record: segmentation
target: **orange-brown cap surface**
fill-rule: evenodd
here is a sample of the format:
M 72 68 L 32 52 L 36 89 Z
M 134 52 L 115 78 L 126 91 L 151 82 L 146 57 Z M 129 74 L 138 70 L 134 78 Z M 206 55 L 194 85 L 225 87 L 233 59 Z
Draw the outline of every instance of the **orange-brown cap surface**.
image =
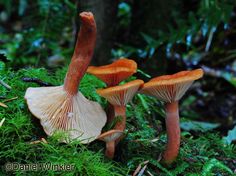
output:
M 122 85 L 114 86 L 115 87 L 110 87 L 105 89 L 101 89 L 97 90 L 97 93 L 101 96 L 107 99 L 112 105 L 116 105 L 123 106 L 127 104 L 133 97 L 135 94 L 139 89 L 144 82 L 141 80 L 135 80 L 130 82 L 129 82 Z
M 103 81 L 108 85 L 106 86 L 114 86 L 118 84 L 122 81 L 134 74 L 137 70 L 137 65 L 135 61 L 128 59 L 123 58 L 116 61 L 111 64 L 103 66 L 95 67 L 97 66 L 92 66 L 88 67 L 87 72 L 93 75 L 94 75 Z
M 171 102 L 178 101 L 185 93 L 192 84 L 194 80 L 196 80 L 202 77 L 203 75 L 203 70 L 201 69 L 195 69 L 197 70 L 187 71 L 182 71 L 172 75 L 166 75 L 157 77 L 150 80 L 149 82 L 145 83 L 139 93 L 143 93 L 152 96 L 156 97 L 161 100 L 165 102 Z
M 109 131 L 108 131 L 99 135 L 97 139 L 101 140 L 105 142 L 109 142 L 114 141 L 123 135 L 124 132 L 120 130 L 111 130 Z

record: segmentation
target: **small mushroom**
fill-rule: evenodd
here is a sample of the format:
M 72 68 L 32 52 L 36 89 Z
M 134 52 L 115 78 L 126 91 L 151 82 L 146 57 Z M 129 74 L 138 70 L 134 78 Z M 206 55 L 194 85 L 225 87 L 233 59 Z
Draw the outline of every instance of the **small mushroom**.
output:
M 109 131 L 108 131 L 104 133 L 97 137 L 99 138 L 96 139 L 106 142 L 106 149 L 105 154 L 109 159 L 113 159 L 115 151 L 115 140 L 119 138 L 123 135 L 123 131 L 119 130 L 111 130 Z
M 131 101 L 133 97 L 139 89 L 140 87 L 144 82 L 141 80 L 136 80 L 120 85 L 108 88 L 102 89 L 97 90 L 97 93 L 101 96 L 107 99 L 114 107 L 115 113 L 115 117 L 121 117 L 122 119 L 116 123 L 115 128 L 115 129 L 124 131 L 125 130 L 126 122 L 126 105 Z
M 87 70 L 87 73 L 89 73 L 95 76 L 100 79 L 104 82 L 106 83 L 107 87 L 110 87 L 118 85 L 120 82 L 126 79 L 135 73 L 136 73 L 137 69 L 137 63 L 134 61 L 129 59 L 123 58 L 120 59 L 115 61 L 111 64 L 103 66 L 89 66 Z M 114 112 L 114 108 L 109 102 L 107 110 L 107 121 L 109 124 L 113 120 L 115 116 Z
M 80 14 L 81 26 L 75 48 L 64 83 L 64 85 L 60 86 L 50 87 L 28 88 L 26 92 L 25 96 L 29 109 L 33 115 L 39 119 L 45 131 L 48 135 L 52 135 L 54 132 L 59 130 L 68 132 L 69 139 L 77 139 L 81 140 L 81 143 L 88 143 L 96 139 L 96 137 L 100 135 L 102 129 L 106 121 L 106 114 L 100 105 L 96 102 L 91 101 L 85 98 L 78 90 L 79 84 L 86 71 L 92 57 L 96 39 L 96 24 L 92 12 L 84 12 Z M 68 142 L 67 140 L 63 140 L 64 142 Z
M 180 142 L 180 136 L 179 117 L 178 102 L 182 97 L 195 80 L 200 79 L 203 75 L 203 69 L 197 69 L 192 71 L 182 71 L 172 75 L 168 75 L 157 77 L 152 79 L 148 82 L 144 84 L 140 92 L 148 95 L 153 96 L 166 103 L 165 105 L 166 115 L 166 122 L 167 136 L 168 140 L 166 148 L 163 155 L 163 161 L 166 163 L 172 163 L 178 155 Z

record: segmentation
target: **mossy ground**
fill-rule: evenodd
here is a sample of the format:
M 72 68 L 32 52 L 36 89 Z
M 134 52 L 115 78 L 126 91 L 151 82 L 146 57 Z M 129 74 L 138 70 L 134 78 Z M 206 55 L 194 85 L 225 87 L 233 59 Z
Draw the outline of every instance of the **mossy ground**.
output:
M 236 147 L 233 145 L 227 145 L 223 143 L 222 138 L 216 132 L 200 133 L 193 135 L 187 132 L 182 132 L 181 147 L 180 153 L 175 163 L 170 166 L 163 165 L 157 161 L 160 154 L 164 149 L 166 141 L 165 130 L 160 130 L 163 113 L 162 105 L 154 99 L 141 95 L 137 95 L 127 107 L 127 128 L 126 135 L 122 142 L 118 145 L 114 162 L 103 157 L 104 149 L 104 145 L 101 141 L 96 141 L 88 145 L 81 145 L 79 141 L 75 141 L 70 144 L 64 144 L 58 143 L 58 135 L 47 137 L 44 132 L 37 119 L 33 117 L 27 108 L 24 98 L 24 94 L 27 87 L 35 87 L 39 85 L 32 83 L 25 83 L 20 79 L 24 77 L 30 77 L 37 78 L 55 85 L 59 85 L 63 83 L 64 76 L 66 72 L 66 68 L 57 71 L 53 74 L 49 74 L 45 69 L 24 69 L 17 72 L 11 71 L 1 71 L 0 78 L 13 87 L 11 91 L 0 85 L 0 96 L 5 96 L 7 99 L 18 96 L 18 99 L 6 103 L 8 108 L 0 107 L 0 121 L 4 118 L 6 119 L 0 130 L 0 167 L 0 175 L 93 175 L 103 176 L 118 175 L 131 175 L 140 163 L 149 160 L 144 175 L 192 175 L 234 175 L 236 168 Z M 20 171 L 10 172 L 6 172 L 3 165 L 8 162 L 17 162 L 22 164 L 37 163 L 70 164 L 74 165 L 75 169 L 69 172 L 61 171 L 40 171 L 26 172 Z M 102 82 L 90 75 L 86 75 L 81 83 L 80 90 L 87 98 L 101 103 L 103 107 L 107 106 L 105 100 L 98 96 L 94 90 L 105 86 Z M 49 143 L 30 144 L 30 142 L 42 138 L 43 136 Z

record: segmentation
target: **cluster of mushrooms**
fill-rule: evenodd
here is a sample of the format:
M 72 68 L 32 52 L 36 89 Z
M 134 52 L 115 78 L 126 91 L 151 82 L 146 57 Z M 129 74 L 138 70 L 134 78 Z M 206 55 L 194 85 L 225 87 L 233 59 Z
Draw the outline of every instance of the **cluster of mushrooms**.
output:
M 94 50 L 96 39 L 96 24 L 92 12 L 82 12 L 80 15 L 81 25 L 76 44 L 69 68 L 62 86 L 30 88 L 27 89 L 25 96 L 29 109 L 34 116 L 38 118 L 47 135 L 51 136 L 57 131 L 67 132 L 68 137 L 61 141 L 67 143 L 71 140 L 78 139 L 84 144 L 89 143 L 97 139 L 102 140 L 106 142 L 106 156 L 111 159 L 114 157 L 115 147 L 122 138 L 126 127 L 126 106 L 132 99 L 136 93 L 140 93 L 156 97 L 158 99 L 165 102 L 166 114 L 166 124 L 168 141 L 162 159 L 166 163 L 172 163 L 178 154 L 180 143 L 180 132 L 179 121 L 178 102 L 194 81 L 202 77 L 203 73 L 202 69 L 198 69 L 191 71 L 184 71 L 171 75 L 167 75 L 154 78 L 146 83 L 139 79 L 120 85 L 118 84 L 137 72 L 137 65 L 135 61 L 128 59 L 120 59 L 108 65 L 99 67 L 89 66 Z M 106 83 L 107 88 L 97 90 L 98 94 L 106 99 L 109 103 L 106 112 L 102 108 L 99 103 L 91 101 L 85 98 L 82 93 L 78 90 L 81 80 L 86 72 L 95 76 Z M 113 129 L 101 134 L 102 130 L 106 123 L 111 123 L 116 117 L 121 118 L 116 123 Z

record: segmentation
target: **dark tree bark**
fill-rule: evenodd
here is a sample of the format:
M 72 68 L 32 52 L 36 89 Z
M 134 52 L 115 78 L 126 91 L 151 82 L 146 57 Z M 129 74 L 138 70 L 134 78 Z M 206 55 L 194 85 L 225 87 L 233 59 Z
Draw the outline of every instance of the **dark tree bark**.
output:
M 116 30 L 116 19 L 119 0 L 78 0 L 78 12 L 86 11 L 90 11 L 94 14 L 97 26 L 97 37 L 96 46 L 94 54 L 92 61 L 92 64 L 97 65 L 103 65 L 108 63 L 111 58 L 111 50 L 113 46 Z
M 142 32 L 154 37 L 158 37 L 158 31 L 160 30 L 164 31 L 168 30 L 168 26 L 167 25 L 171 23 L 175 23 L 175 19 L 173 17 L 173 11 L 174 7 L 178 6 L 182 3 L 177 3 L 177 0 L 147 0 L 149 1 L 141 0 L 134 0 L 132 6 L 132 15 L 131 24 L 132 28 L 131 29 L 131 33 L 135 36 L 140 36 L 140 32 Z
M 130 40 L 131 45 L 139 47 L 145 46 L 145 42 L 140 33 L 144 33 L 154 38 L 154 39 L 158 39 L 159 36 L 158 31 L 168 31 L 168 27 L 167 25 L 171 23 L 175 25 L 175 18 L 173 18 L 173 10 L 178 4 L 182 4 L 176 0 L 147 0 L 149 1 L 141 0 L 134 0 L 130 3 L 132 3 L 132 15 L 131 19 Z M 168 62 L 166 56 L 166 52 L 165 47 L 159 47 L 155 52 L 152 58 L 139 59 L 139 65 L 142 70 L 147 72 L 152 76 L 156 76 L 161 74 L 165 72 L 168 68 Z

